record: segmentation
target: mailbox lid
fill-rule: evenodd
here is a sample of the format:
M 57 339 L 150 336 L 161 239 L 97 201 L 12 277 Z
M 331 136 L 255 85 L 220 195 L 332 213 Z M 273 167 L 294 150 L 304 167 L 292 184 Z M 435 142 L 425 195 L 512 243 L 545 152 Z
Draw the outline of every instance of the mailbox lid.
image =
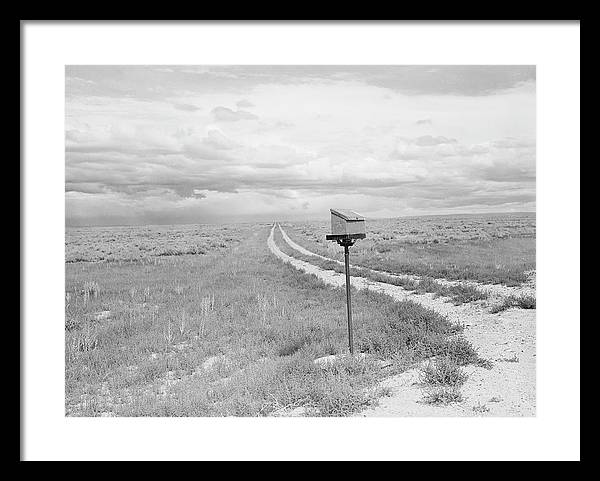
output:
M 346 221 L 364 221 L 365 217 L 359 214 L 354 211 L 346 209 L 330 209 L 331 214 L 339 217 Z

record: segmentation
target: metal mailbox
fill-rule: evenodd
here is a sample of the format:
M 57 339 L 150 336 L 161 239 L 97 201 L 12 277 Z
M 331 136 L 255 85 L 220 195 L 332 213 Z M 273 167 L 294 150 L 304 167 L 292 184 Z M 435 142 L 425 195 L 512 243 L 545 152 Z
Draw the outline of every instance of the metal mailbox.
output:
M 354 354 L 351 301 L 350 276 L 349 249 L 357 240 L 366 238 L 365 223 L 365 218 L 359 214 L 351 210 L 343 209 L 330 209 L 331 215 L 331 228 L 332 234 L 326 235 L 326 239 L 335 241 L 344 248 L 345 274 L 345 280 L 347 303 L 348 335 L 349 337 L 349 351 L 352 356 Z
M 343 209 L 330 209 L 331 215 L 331 234 L 335 236 L 351 236 L 365 234 L 365 218 L 359 214 L 351 210 Z

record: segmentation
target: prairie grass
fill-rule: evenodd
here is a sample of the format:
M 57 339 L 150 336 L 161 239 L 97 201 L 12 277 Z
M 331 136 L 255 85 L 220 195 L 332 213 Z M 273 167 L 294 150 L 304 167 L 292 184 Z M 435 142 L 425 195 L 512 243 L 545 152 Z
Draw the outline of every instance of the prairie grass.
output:
M 240 243 L 240 234 L 248 227 L 241 224 L 222 225 L 200 224 L 198 225 L 146 226 L 73 227 L 67 228 L 65 250 L 67 263 L 88 262 L 128 262 L 159 263 L 163 257 L 190 255 L 204 255 L 210 252 L 221 251 Z
M 352 262 L 356 265 L 397 274 L 408 274 L 453 280 L 468 280 L 513 286 L 520 285 L 528 280 L 527 272 L 535 269 L 535 214 L 531 213 L 466 215 L 389 219 L 367 219 L 367 238 L 356 243 L 352 251 Z M 333 243 L 324 239 L 330 228 L 328 220 L 302 223 L 286 223 L 282 224 L 290 238 L 300 245 L 318 254 L 343 261 L 342 255 Z
M 429 277 L 420 280 L 416 280 L 361 268 L 351 267 L 349 273 L 353 276 L 363 277 L 374 281 L 386 283 L 402 287 L 404 289 L 421 293 L 432 293 L 439 297 L 447 297 L 456 305 L 487 299 L 488 295 L 484 292 L 472 286 L 456 285 L 450 286 L 444 285 Z M 283 252 L 290 256 L 313 264 L 323 269 L 332 270 L 339 273 L 345 273 L 345 267 L 334 260 L 329 260 L 323 259 L 313 256 L 305 255 L 290 247 L 283 239 L 278 230 L 275 233 L 276 244 Z M 354 263 L 353 257 L 350 263 Z
M 265 416 L 279 409 L 303 406 L 314 410 L 315 415 L 345 416 L 375 402 L 382 392 L 370 389 L 385 375 L 402 370 L 430 356 L 455 351 L 449 343 L 449 336 L 457 337 L 461 329 L 439 315 L 411 302 L 399 303 L 380 293 L 353 291 L 353 307 L 356 345 L 377 357 L 393 359 L 393 367 L 383 372 L 375 363 L 351 360 L 323 369 L 312 362 L 316 357 L 347 352 L 345 290 L 329 288 L 314 276 L 304 274 L 275 258 L 265 246 L 270 227 L 257 225 L 240 232 L 246 240 L 235 249 L 216 250 L 203 255 L 162 256 L 159 262 L 66 263 L 65 387 L 67 415 L 80 416 L 114 415 L 121 416 Z M 85 295 L 85 287 L 92 284 L 97 295 Z

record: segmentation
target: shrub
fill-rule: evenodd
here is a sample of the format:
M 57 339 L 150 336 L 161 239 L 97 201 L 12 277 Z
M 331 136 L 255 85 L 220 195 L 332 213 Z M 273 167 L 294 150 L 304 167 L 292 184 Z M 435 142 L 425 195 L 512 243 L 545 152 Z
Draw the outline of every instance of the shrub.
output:
M 300 337 L 290 337 L 283 340 L 282 344 L 278 347 L 276 351 L 278 356 L 289 356 L 295 353 L 301 349 L 311 341 L 310 336 L 305 335 Z
M 313 406 L 316 407 L 320 416 L 347 416 L 362 409 L 366 406 L 373 403 L 375 396 L 369 394 L 353 385 L 346 376 L 327 376 L 322 383 L 317 384 L 310 394 Z
M 478 357 L 477 352 L 470 342 L 463 337 L 455 337 L 448 339 L 444 339 L 439 348 L 439 353 L 460 366 L 463 366 L 475 362 Z
M 472 286 L 456 285 L 448 288 L 448 293 L 455 305 L 458 305 L 488 298 L 488 294 L 487 294 L 476 288 Z
M 426 390 L 423 399 L 424 404 L 437 405 L 446 405 L 457 402 L 462 402 L 463 400 L 462 394 L 460 392 L 456 387 L 447 387 L 436 387 Z
M 423 382 L 432 386 L 439 386 L 443 385 L 450 386 L 460 386 L 467 380 L 467 376 L 454 361 L 447 357 L 441 357 L 432 362 L 428 362 L 421 370 L 421 377 Z
M 519 307 L 523 309 L 535 309 L 536 307 L 536 300 L 535 296 L 527 295 L 528 296 L 523 296 L 519 297 L 516 301 L 517 307 Z

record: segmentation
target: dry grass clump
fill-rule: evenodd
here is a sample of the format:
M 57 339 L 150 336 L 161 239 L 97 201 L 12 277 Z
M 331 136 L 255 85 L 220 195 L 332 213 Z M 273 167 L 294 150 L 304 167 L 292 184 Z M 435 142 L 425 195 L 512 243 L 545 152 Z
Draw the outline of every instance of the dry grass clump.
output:
M 514 307 L 524 309 L 536 309 L 536 300 L 535 296 L 527 295 L 523 295 L 521 296 L 510 296 L 504 299 L 503 302 L 497 305 L 493 306 L 490 310 L 491 313 L 497 313 Z
M 97 282 L 93 281 L 86 281 L 84 284 L 83 289 L 84 303 L 87 303 L 91 299 L 97 299 L 100 292 L 100 288 Z
M 447 357 L 441 357 L 429 362 L 421 369 L 421 381 L 431 386 L 453 386 L 457 387 L 463 384 L 467 379 L 467 375 L 458 365 L 455 361 Z
M 426 385 L 423 389 L 423 397 L 421 402 L 432 405 L 444 406 L 453 403 L 463 402 L 463 398 L 460 389 L 461 385 L 465 383 L 468 377 L 455 361 L 448 357 L 444 356 L 427 363 L 421 369 L 420 376 L 422 382 Z
M 446 405 L 457 402 L 462 402 L 463 398 L 460 392 L 460 386 L 465 383 L 468 377 L 464 371 L 459 366 L 455 359 L 446 355 L 427 362 L 420 370 L 420 376 L 422 383 L 426 385 L 423 389 L 423 397 L 422 402 L 432 405 Z
M 422 402 L 426 404 L 445 406 L 454 403 L 459 403 L 463 401 L 463 396 L 458 388 L 451 386 L 443 386 L 441 387 L 434 387 L 426 389 L 423 397 Z

